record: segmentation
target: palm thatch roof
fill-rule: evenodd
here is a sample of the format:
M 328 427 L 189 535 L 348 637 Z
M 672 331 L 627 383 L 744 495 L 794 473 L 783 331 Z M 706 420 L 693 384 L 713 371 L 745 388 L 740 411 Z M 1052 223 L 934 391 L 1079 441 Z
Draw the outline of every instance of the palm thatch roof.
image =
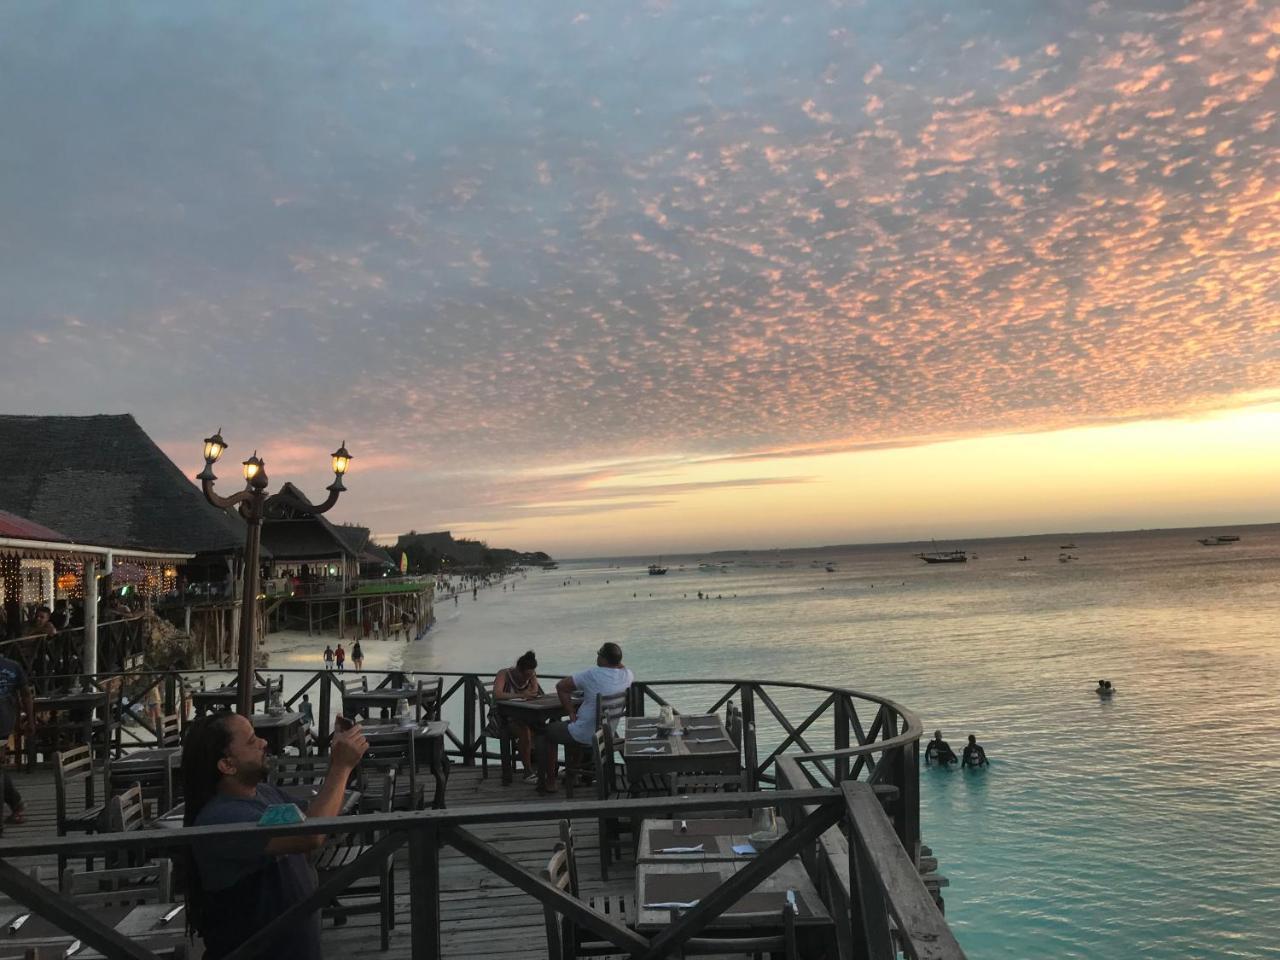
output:
M 5 466 L 0 471 L 0 508 L 64 534 L 76 542 L 188 554 L 228 552 L 243 549 L 246 528 L 238 515 L 209 505 L 196 485 L 161 451 L 130 414 L 86 416 L 26 416 L 0 415 L 0 450 Z

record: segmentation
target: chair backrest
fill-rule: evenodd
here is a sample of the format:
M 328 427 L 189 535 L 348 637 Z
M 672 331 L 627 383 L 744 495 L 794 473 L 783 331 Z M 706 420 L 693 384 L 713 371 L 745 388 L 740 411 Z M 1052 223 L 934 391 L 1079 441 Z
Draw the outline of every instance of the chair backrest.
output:
M 82 906 L 94 905 L 101 906 L 131 905 L 145 903 L 169 903 L 173 898 L 173 874 L 171 860 L 159 859 L 139 866 L 88 871 L 67 867 L 60 878 L 60 892 Z
M 161 715 L 157 730 L 157 739 L 160 747 L 175 747 L 181 744 L 181 723 L 179 714 Z
M 557 842 L 546 867 L 541 873 L 542 879 L 561 891 L 570 895 L 576 895 L 573 890 L 573 878 L 570 866 L 572 855 L 563 842 Z M 564 956 L 563 947 L 563 932 L 558 912 L 549 903 L 544 903 L 543 908 L 548 960 L 557 960 Z M 568 821 L 561 820 L 561 833 L 568 827 Z
M 270 772 L 270 781 L 274 786 L 320 784 L 328 773 L 329 759 L 321 756 L 291 757 L 279 756 L 272 760 Z
M 443 677 L 438 677 L 433 680 L 417 680 L 416 719 L 420 724 L 424 719 L 435 720 L 440 720 Z
M 735 745 L 740 749 L 742 745 L 742 716 L 740 708 L 730 701 L 726 708 L 725 722 L 726 732 Z
M 55 753 L 55 786 L 56 814 L 59 825 L 66 819 L 68 786 L 75 781 L 84 781 L 84 808 L 89 809 L 94 805 L 95 789 L 91 751 L 89 745 L 84 745 Z
M 146 814 L 142 786 L 136 782 L 133 786 L 112 798 L 107 807 L 107 824 L 105 832 L 127 832 L 142 829 L 146 826 Z
M 607 724 L 597 729 L 593 737 L 592 748 L 592 758 L 597 799 L 606 800 L 619 796 L 620 791 L 615 740 Z
M 778 932 L 764 935 L 756 934 L 729 936 L 702 936 L 688 940 L 679 949 L 679 957 L 734 954 L 769 954 L 773 957 L 783 956 L 790 960 L 798 960 L 795 930 L 796 910 L 789 902 L 782 907 Z M 733 918 L 723 917 L 712 923 L 704 932 L 714 932 L 716 924 L 730 922 Z
M 597 726 L 607 726 L 611 733 L 616 730 L 618 721 L 626 715 L 627 697 L 627 691 L 614 694 L 597 694 L 596 705 L 596 720 Z

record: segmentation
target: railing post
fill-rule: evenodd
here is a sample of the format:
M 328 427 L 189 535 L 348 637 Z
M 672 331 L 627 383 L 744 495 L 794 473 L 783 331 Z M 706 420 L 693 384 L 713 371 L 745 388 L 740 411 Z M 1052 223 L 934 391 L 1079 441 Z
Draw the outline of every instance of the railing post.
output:
M 740 687 L 741 701 L 742 724 L 744 743 L 743 757 L 759 757 L 756 727 L 755 722 L 755 687 L 753 683 L 745 683 Z M 761 770 L 753 769 L 749 772 L 749 780 L 752 788 L 756 790 Z M 745 741 L 750 738 L 750 751 Z
M 481 682 L 478 676 L 469 676 L 464 686 L 463 754 L 463 763 L 467 766 L 475 766 L 476 716 L 478 707 L 476 685 Z
M 849 704 L 847 696 L 839 692 L 834 698 L 834 748 L 838 750 L 847 749 L 850 745 L 850 739 Z M 849 759 L 846 755 L 835 758 L 835 776 L 837 784 L 849 777 Z
M 164 675 L 163 711 L 165 715 L 171 715 L 176 712 L 176 675 L 173 671 L 169 671 Z
M 895 813 L 895 828 L 903 847 L 915 865 L 919 865 L 920 835 L 919 781 L 919 741 L 914 741 L 899 750 L 894 760 L 899 790 Z
M 440 878 L 439 874 L 440 856 L 438 829 L 434 825 L 423 828 L 411 828 L 408 841 L 410 865 L 411 955 L 415 960 L 439 960 L 441 954 L 440 931 Z
M 331 701 L 331 684 L 329 674 L 326 670 L 322 675 L 319 699 L 319 715 L 316 719 L 317 725 L 317 735 L 316 739 L 318 752 L 328 753 L 329 741 Z
M 875 867 L 870 858 L 850 804 L 846 803 L 846 810 L 849 858 L 849 877 L 851 889 L 849 917 L 853 960 L 892 960 L 895 956 L 889 928 L 887 903 Z

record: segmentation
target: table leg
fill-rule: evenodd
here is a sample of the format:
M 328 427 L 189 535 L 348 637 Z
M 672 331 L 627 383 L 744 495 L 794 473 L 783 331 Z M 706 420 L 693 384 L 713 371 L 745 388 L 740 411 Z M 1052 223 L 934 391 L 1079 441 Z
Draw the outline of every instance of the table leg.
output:
M 509 785 L 513 782 L 514 764 L 514 759 L 511 748 L 511 740 L 504 729 L 503 735 L 499 737 L 501 762 L 501 777 L 503 785 Z
M 436 782 L 433 800 L 433 809 L 446 809 L 445 795 L 447 782 L 447 768 L 445 764 L 444 749 L 444 738 L 441 737 L 433 740 L 431 767 Z

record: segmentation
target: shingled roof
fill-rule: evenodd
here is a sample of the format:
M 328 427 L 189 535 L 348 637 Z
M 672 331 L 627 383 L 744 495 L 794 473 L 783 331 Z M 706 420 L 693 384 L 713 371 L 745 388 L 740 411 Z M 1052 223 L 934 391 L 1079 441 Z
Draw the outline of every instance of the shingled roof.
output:
M 157 551 L 170 550 L 189 554 L 238 550 L 244 545 L 245 527 L 239 516 L 208 505 L 199 489 L 158 447 L 129 414 L 74 417 L 0 415 L 0 451 L 5 461 L 0 473 L 0 508 L 56 530 L 75 541 Z
M 285 482 L 278 493 L 268 498 L 262 533 L 262 544 L 271 550 L 273 558 L 279 561 L 296 561 L 324 559 L 359 555 L 359 545 L 353 546 L 350 540 L 359 538 L 362 543 L 368 536 L 368 528 L 334 525 L 322 515 L 311 512 L 314 505 L 291 482 Z

